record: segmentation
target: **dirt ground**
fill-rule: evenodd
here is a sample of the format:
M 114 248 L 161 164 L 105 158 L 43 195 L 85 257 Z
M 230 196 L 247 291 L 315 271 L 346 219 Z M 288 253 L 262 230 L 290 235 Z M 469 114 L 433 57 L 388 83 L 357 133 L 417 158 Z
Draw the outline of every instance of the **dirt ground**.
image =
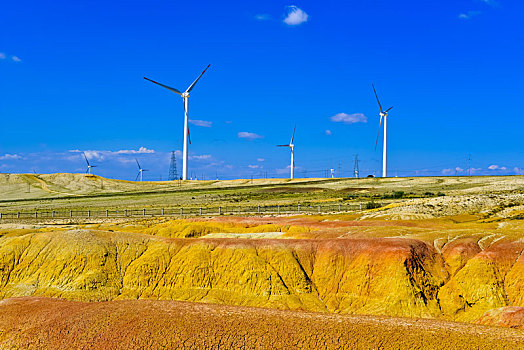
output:
M 288 348 L 321 349 L 524 349 L 524 331 L 477 325 L 428 320 L 369 316 L 346 316 L 316 313 L 181 302 L 141 300 L 94 303 L 71 302 L 44 298 L 16 298 L 0 301 L 0 347 L 4 349 L 16 348 L 35 349 L 69 349 L 73 348 L 120 349 L 140 348 L 155 349 L 284 349 Z

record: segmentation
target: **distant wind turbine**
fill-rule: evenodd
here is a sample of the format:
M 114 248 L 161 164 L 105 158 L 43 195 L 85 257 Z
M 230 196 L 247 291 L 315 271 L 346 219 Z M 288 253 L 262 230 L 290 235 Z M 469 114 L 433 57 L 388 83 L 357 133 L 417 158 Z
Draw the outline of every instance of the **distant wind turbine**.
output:
M 150 171 L 147 169 L 142 169 L 137 159 L 135 158 L 137 164 L 139 169 L 139 171 L 135 179 L 135 181 L 137 181 L 139 177 L 140 178 L 140 182 L 144 181 L 143 180 L 143 172 L 146 171 Z
M 184 124 L 184 134 L 183 157 L 183 162 L 182 179 L 187 181 L 188 173 L 188 143 L 191 143 L 189 134 L 188 117 L 188 100 L 191 94 L 189 94 L 195 85 L 205 72 L 210 66 L 210 63 L 193 83 L 186 89 L 183 93 L 176 89 L 162 84 L 152 80 L 145 77 L 143 78 L 178 94 L 183 98 L 184 104 L 185 113 Z
M 376 91 L 374 85 L 372 84 L 375 96 L 377 100 L 379 106 L 380 112 L 380 122 L 376 141 L 375 150 L 376 150 L 378 143 L 382 121 L 384 119 L 384 135 L 383 148 L 382 177 L 387 177 L 387 121 L 388 113 L 393 107 L 393 106 L 384 111 L 383 110 Z
M 296 125 L 295 125 L 291 140 L 289 144 L 283 145 L 277 145 L 277 147 L 289 147 L 291 152 L 291 171 L 290 178 L 293 179 L 294 177 L 294 169 L 295 165 L 294 160 L 294 143 L 293 145 L 295 130 L 296 132 Z
M 86 161 L 88 167 L 87 168 L 86 172 L 87 174 L 91 174 L 91 168 L 97 167 L 96 165 L 92 165 L 90 164 L 86 155 L 84 151 L 83 154 Z

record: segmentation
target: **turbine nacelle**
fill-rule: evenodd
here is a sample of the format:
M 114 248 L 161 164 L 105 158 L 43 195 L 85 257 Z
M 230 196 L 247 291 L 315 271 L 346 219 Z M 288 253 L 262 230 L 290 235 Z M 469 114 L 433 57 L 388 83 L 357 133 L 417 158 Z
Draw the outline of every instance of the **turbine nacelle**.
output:
M 190 96 L 191 95 L 187 92 L 183 92 L 181 95 L 182 98 L 189 98 Z

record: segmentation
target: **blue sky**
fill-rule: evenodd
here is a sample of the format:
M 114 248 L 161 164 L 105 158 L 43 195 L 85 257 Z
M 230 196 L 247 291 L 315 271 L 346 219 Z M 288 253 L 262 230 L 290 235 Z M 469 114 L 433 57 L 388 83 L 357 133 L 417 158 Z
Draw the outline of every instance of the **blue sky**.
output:
M 134 180 L 137 170 L 135 156 L 147 170 L 144 179 L 167 179 L 171 150 L 177 150 L 180 171 L 183 130 L 183 103 L 180 97 L 142 79 L 146 76 L 184 91 L 208 63 L 212 65 L 194 89 L 189 100 L 191 125 L 190 175 L 197 178 L 282 177 L 288 175 L 289 150 L 274 145 L 288 142 L 296 122 L 295 155 L 297 177 L 324 176 L 327 169 L 340 167 L 341 176 L 352 176 L 355 154 L 359 155 L 361 175 L 381 173 L 381 144 L 374 150 L 379 118 L 371 84 L 375 85 L 384 106 L 394 105 L 388 120 L 389 176 L 465 174 L 469 153 L 474 174 L 524 174 L 524 121 L 520 112 L 524 95 L 524 32 L 520 26 L 524 2 L 507 0 L 411 1 L 190 1 L 19 1 L 0 3 L 0 172 L 84 172 L 86 167 L 80 151 L 86 151 L 100 176 Z

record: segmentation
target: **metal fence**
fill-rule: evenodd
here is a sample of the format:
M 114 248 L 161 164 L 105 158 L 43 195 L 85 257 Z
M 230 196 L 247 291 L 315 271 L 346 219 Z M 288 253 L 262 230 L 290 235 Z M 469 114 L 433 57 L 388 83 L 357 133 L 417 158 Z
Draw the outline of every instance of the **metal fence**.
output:
M 88 209 L 84 210 L 59 210 L 45 211 L 45 210 L 9 212 L 0 213 L 0 220 L 13 219 L 50 219 L 81 218 L 101 218 L 105 217 L 109 218 L 142 217 L 174 217 L 197 216 L 238 215 L 264 215 L 295 214 L 334 213 L 351 212 L 366 209 L 366 203 L 339 203 L 337 204 L 304 204 L 280 205 L 232 206 L 232 205 L 209 207 L 184 207 L 128 209 L 116 209 L 106 210 L 96 209 L 92 210 Z

